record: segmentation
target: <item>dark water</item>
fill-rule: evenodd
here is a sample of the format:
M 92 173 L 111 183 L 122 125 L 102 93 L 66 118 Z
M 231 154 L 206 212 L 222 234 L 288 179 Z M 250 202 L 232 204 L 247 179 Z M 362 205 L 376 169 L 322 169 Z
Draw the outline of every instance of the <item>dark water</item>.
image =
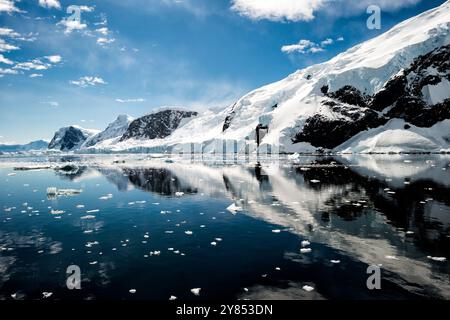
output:
M 415 156 L 403 157 L 386 156 L 351 158 L 302 158 L 295 162 L 231 164 L 153 161 L 130 166 L 125 163 L 82 161 L 72 171 L 50 170 L 16 171 L 4 164 L 0 171 L 0 299 L 43 299 L 43 292 L 51 292 L 49 299 L 167 299 L 171 296 L 184 299 L 450 299 L 450 293 L 450 158 L 443 156 Z M 79 265 L 82 275 L 82 290 L 68 290 L 66 286 L 66 268 L 71 265 Z M 369 290 L 366 285 L 367 269 L 371 265 L 381 266 L 381 290 Z M 80 195 L 47 197 L 47 187 L 84 190 Z M 233 203 L 243 209 L 234 214 L 226 209 Z M 198 297 L 190 291 L 194 288 L 202 288 Z M 63 210 L 61 214 L 52 214 L 50 210 Z M 161 255 L 149 254 L 159 250 Z

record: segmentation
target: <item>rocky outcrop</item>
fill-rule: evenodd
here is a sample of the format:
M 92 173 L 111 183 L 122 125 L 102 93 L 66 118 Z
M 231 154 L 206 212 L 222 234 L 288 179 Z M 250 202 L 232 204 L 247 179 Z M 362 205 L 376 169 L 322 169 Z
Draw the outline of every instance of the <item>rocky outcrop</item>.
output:
M 84 142 L 91 136 L 99 132 L 98 131 L 85 129 L 77 126 L 68 126 L 70 127 L 65 127 L 58 130 L 51 141 L 48 146 L 49 149 L 57 149 L 63 151 L 69 151 L 79 149 Z
M 182 124 L 182 122 L 190 118 L 197 116 L 198 112 L 169 109 L 150 114 L 135 120 L 130 124 L 127 130 L 120 139 L 121 142 L 132 138 L 137 139 L 162 139 L 167 137 Z

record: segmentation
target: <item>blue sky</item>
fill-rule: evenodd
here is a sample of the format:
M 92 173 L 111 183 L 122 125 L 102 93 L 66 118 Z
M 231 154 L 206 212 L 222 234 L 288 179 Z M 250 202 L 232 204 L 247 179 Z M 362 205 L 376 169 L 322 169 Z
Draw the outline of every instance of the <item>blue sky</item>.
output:
M 88 128 L 102 129 L 119 114 L 143 115 L 160 106 L 178 106 L 199 110 L 226 106 L 251 90 L 283 78 L 300 68 L 324 61 L 362 41 L 369 39 L 385 31 L 400 21 L 441 4 L 444 0 L 195 0 L 101 0 L 97 1 L 53 0 L 0 0 L 0 143 L 22 143 L 38 139 L 49 139 L 59 127 L 75 124 Z M 379 4 L 382 11 L 382 30 L 370 30 L 366 27 L 367 7 L 372 4 Z M 66 9 L 71 5 L 78 5 L 81 20 L 72 20 Z

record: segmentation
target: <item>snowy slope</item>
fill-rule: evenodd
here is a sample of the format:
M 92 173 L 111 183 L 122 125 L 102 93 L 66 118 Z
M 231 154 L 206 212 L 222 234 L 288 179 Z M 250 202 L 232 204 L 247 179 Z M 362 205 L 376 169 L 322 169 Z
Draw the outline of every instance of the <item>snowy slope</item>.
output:
M 155 149 L 192 150 L 192 142 L 195 151 L 222 152 L 224 145 L 232 145 L 232 151 L 256 151 L 256 126 L 268 126 L 268 133 L 263 137 L 260 148 L 271 147 L 272 151 L 289 152 L 312 152 L 322 149 L 352 152 L 383 152 L 390 149 L 399 152 L 411 151 L 448 150 L 448 125 L 437 123 L 449 118 L 442 114 L 435 118 L 436 122 L 425 126 L 416 124 L 400 126 L 393 119 L 402 115 L 395 99 L 386 109 L 373 108 L 374 101 L 381 105 L 387 101 L 384 92 L 395 92 L 395 78 L 414 63 L 426 64 L 419 57 L 450 44 L 450 0 L 443 5 L 400 23 L 384 34 L 354 47 L 327 62 L 300 70 L 280 81 L 255 90 L 244 96 L 231 106 L 221 112 L 207 111 L 171 133 L 168 137 L 151 139 L 133 139 L 109 146 L 109 150 L 138 150 L 142 148 Z M 403 95 L 402 99 L 412 98 L 425 100 L 424 108 L 435 105 L 433 112 L 438 113 L 437 103 L 442 103 L 448 111 L 448 68 L 440 75 L 439 82 L 425 85 L 412 97 Z M 378 132 L 382 135 L 385 130 L 392 130 L 392 124 L 396 130 L 390 132 L 400 136 L 394 141 L 381 137 L 370 136 Z M 389 107 L 398 107 L 388 118 L 383 116 L 389 111 Z M 440 130 L 437 138 L 429 140 L 436 132 L 436 127 Z M 347 141 L 357 135 L 363 140 L 352 139 L 354 145 Z M 341 138 L 331 142 L 325 139 L 335 136 Z M 426 117 L 426 113 L 416 112 L 416 116 Z M 395 147 L 389 149 L 389 142 L 395 143 Z M 420 76 L 427 76 L 421 71 Z M 405 90 L 405 95 L 412 93 Z
M 83 144 L 80 148 L 88 148 L 100 144 L 105 141 L 108 141 L 108 143 L 113 143 L 117 140 L 121 138 L 122 136 L 127 130 L 130 124 L 134 119 L 133 117 L 126 115 L 119 115 L 115 121 L 109 124 L 105 130 L 99 133 L 88 138 Z

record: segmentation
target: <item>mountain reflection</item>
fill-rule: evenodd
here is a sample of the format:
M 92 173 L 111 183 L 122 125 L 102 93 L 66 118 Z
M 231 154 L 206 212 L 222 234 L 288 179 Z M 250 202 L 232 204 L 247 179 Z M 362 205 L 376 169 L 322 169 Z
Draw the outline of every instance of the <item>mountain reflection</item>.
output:
M 97 168 L 107 179 L 122 191 L 128 190 L 130 186 L 149 192 L 172 197 L 178 192 L 183 192 L 188 198 L 190 194 L 203 194 L 213 198 L 228 199 L 245 209 L 242 213 L 256 219 L 280 226 L 291 233 L 338 250 L 354 260 L 367 264 L 382 264 L 387 271 L 396 274 L 403 280 L 397 284 L 411 290 L 411 284 L 419 284 L 436 292 L 439 296 L 450 298 L 450 283 L 448 266 L 437 268 L 427 257 L 450 257 L 450 195 L 449 158 L 436 156 L 429 159 L 407 161 L 402 158 L 395 160 L 383 158 L 361 159 L 321 157 L 292 163 L 258 164 L 209 165 L 204 163 L 176 163 L 157 162 L 150 168 L 117 167 L 113 169 Z

